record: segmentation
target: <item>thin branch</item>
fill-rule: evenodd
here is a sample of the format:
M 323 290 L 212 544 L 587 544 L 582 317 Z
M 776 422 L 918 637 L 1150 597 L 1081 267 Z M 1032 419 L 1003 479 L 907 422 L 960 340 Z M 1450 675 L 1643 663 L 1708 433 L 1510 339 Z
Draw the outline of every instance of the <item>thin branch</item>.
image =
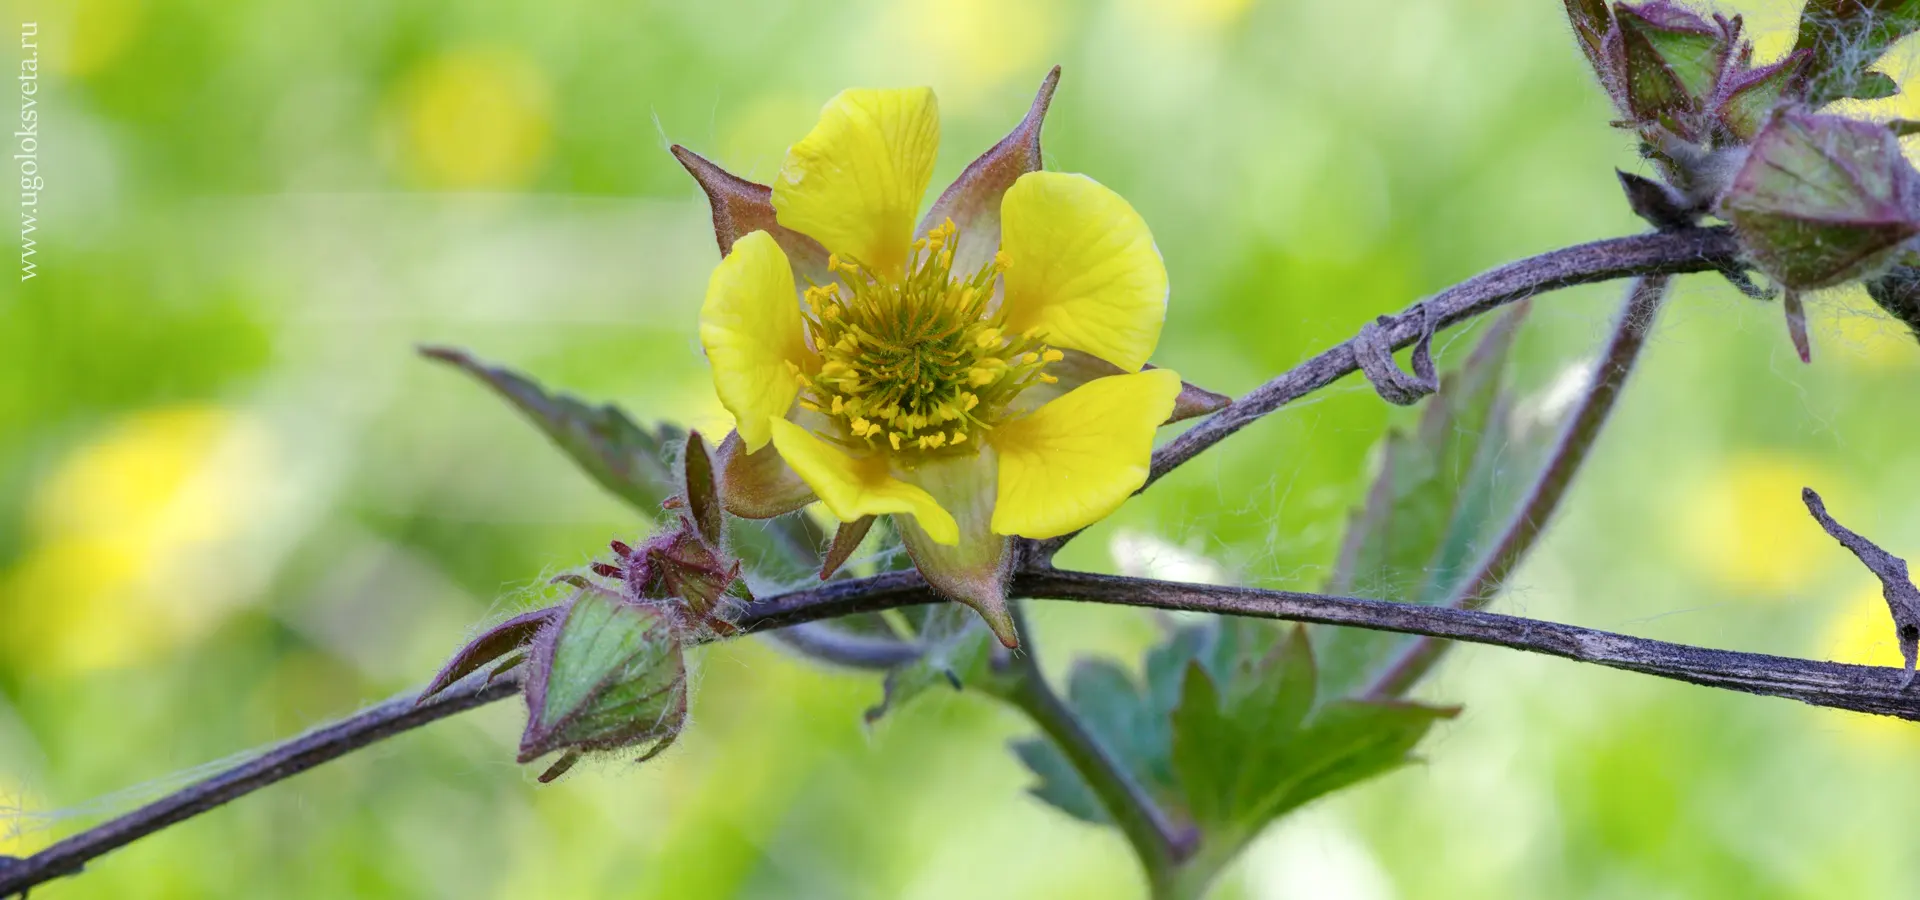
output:
M 1658 275 L 1635 279 L 1616 318 L 1606 349 L 1596 365 L 1586 393 L 1566 423 L 1545 465 L 1505 528 L 1499 541 L 1448 600 L 1447 606 L 1480 610 L 1490 603 L 1510 573 L 1544 531 L 1594 445 L 1642 352 L 1668 290 L 1669 277 Z M 1374 697 L 1398 696 L 1406 691 L 1434 665 L 1448 645 L 1444 642 L 1428 638 L 1409 643 L 1365 692 Z
M 1920 720 L 1920 692 L 1903 692 L 1903 671 L 1703 648 L 1482 611 L 1295 592 L 1186 584 L 1094 574 L 1043 570 L 1018 573 L 1013 590 L 1021 596 L 1357 627 L 1507 647 L 1718 688 L 1799 700 L 1813 705 Z M 0 897 L 18 893 L 51 879 L 78 871 L 84 863 L 134 840 L 381 739 L 516 693 L 519 686 L 506 679 L 479 687 L 477 677 L 418 707 L 406 696 L 287 741 L 259 757 L 28 857 L 0 866 Z M 915 572 L 903 572 L 828 584 L 769 598 L 750 619 L 764 629 L 938 601 Z
M 1896 638 L 1905 661 L 1905 675 L 1901 686 L 1910 685 L 1915 678 L 1917 654 L 1920 650 L 1920 592 L 1911 579 L 1906 561 L 1889 553 L 1872 541 L 1836 521 L 1828 512 L 1823 499 L 1809 486 L 1803 489 L 1803 501 L 1811 514 L 1827 533 L 1857 557 L 1882 583 L 1883 591 L 1895 628 Z
M 1054 742 L 1100 800 L 1112 820 L 1131 845 L 1147 872 L 1149 883 L 1159 881 L 1196 848 L 1198 836 L 1191 828 L 1178 827 L 1159 805 L 1083 724 L 1079 716 L 1053 689 L 1039 667 L 1031 629 L 1026 627 L 1023 603 L 1015 602 L 1012 609 L 1025 646 L 1008 660 L 1008 683 L 1002 695 L 1025 713 Z
M 1553 251 L 1495 268 L 1444 290 L 1383 322 L 1386 339 L 1395 350 L 1414 344 L 1422 335 L 1429 315 L 1434 329 L 1450 326 L 1519 300 L 1559 288 L 1637 276 L 1728 270 L 1739 266 L 1737 242 L 1726 227 L 1652 233 L 1604 240 Z M 1143 490 L 1179 466 L 1243 428 L 1282 407 L 1360 370 L 1352 339 L 1327 350 L 1258 387 L 1156 451 Z M 1079 532 L 1036 542 L 1031 554 L 1047 561 Z
M 914 661 L 924 654 L 925 648 L 919 644 L 889 637 L 854 633 L 838 629 L 823 623 L 807 623 L 768 632 L 770 638 L 810 659 L 856 670 L 885 671 Z
M 1083 573 L 1053 571 L 1031 574 L 1020 579 L 1020 591 L 1030 596 L 1356 627 L 1500 646 L 1728 690 L 1800 700 L 1808 704 L 1920 721 L 1920 692 L 1903 692 L 1904 672 L 1899 669 L 1851 665 L 1685 645 L 1484 611 L 1285 591 L 1186 584 Z
M 82 833 L 66 838 L 23 860 L 0 857 L 0 898 L 23 893 L 32 887 L 53 879 L 80 872 L 86 863 L 142 837 L 211 810 L 240 797 L 381 740 L 479 706 L 519 694 L 519 680 L 508 675 L 490 681 L 477 675 L 418 706 L 412 694 L 396 697 L 340 721 L 309 730 L 231 768 Z

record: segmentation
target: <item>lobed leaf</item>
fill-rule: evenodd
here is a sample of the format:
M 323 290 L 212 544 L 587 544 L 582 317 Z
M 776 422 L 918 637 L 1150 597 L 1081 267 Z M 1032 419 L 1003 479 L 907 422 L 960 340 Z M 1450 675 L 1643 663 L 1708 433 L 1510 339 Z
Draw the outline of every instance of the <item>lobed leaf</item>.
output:
M 1110 660 L 1085 661 L 1074 667 L 1066 699 L 1086 729 L 1168 813 L 1197 827 L 1201 847 L 1193 857 L 1196 865 L 1224 865 L 1268 823 L 1311 800 L 1402 765 L 1431 724 L 1457 711 L 1402 702 L 1325 701 L 1310 641 L 1302 629 L 1285 630 L 1267 621 L 1222 617 L 1180 630 L 1148 653 L 1141 681 Z M 1103 805 L 1081 776 L 1050 741 L 1031 739 L 1015 742 L 1013 752 L 1037 778 L 1029 793 L 1075 818 L 1095 824 L 1112 824 Z

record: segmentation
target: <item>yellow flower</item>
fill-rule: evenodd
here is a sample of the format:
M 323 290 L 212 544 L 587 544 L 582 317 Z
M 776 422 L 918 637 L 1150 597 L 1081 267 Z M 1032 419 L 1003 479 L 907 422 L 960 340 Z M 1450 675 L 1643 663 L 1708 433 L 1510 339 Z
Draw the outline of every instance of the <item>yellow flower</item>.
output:
M 720 451 L 721 495 L 730 512 L 754 518 L 783 514 L 817 499 L 843 523 L 841 542 L 856 542 L 877 515 L 892 515 L 914 561 L 933 587 L 976 608 L 1010 647 L 1015 641 L 1004 604 L 1009 538 L 1065 535 L 1108 515 L 1145 482 L 1155 429 L 1176 413 L 1216 409 L 1167 370 L 1144 368 L 1162 332 L 1168 276 L 1146 223 L 1124 199 L 1086 176 L 1040 171 L 1039 130 L 1058 75 L 1055 69 L 1019 128 L 969 166 L 923 217 L 917 214 L 933 169 L 940 129 L 931 90 L 847 90 L 827 103 L 815 128 L 791 149 L 771 188 L 742 181 L 679 146 L 673 150 L 708 193 L 723 257 L 710 280 L 699 327 L 718 395 L 737 423 Z

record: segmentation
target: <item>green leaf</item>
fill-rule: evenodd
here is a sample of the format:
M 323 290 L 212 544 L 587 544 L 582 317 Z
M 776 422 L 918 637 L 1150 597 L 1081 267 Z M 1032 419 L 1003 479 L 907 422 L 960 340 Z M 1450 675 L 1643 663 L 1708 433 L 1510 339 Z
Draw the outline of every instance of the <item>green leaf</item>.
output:
M 535 642 L 526 694 L 530 714 L 518 756 L 523 763 L 557 750 L 610 750 L 653 742 L 649 757 L 677 737 L 686 716 L 686 673 L 680 641 L 670 624 L 655 610 L 622 601 L 609 593 L 591 589 L 581 591 L 550 634 Z
M 1920 0 L 1808 0 L 1803 9 L 1795 49 L 1812 52 L 1806 100 L 1815 107 L 1846 96 L 1864 99 L 1891 95 L 1891 79 L 1870 69 L 1894 42 L 1920 28 Z
M 1181 702 L 1172 717 L 1172 762 L 1195 822 L 1210 830 L 1238 823 L 1246 816 L 1250 798 L 1266 792 L 1260 785 L 1282 774 L 1270 770 L 1286 762 L 1286 736 L 1299 731 L 1314 702 L 1317 687 L 1312 655 L 1303 630 L 1295 628 L 1292 637 L 1268 663 L 1269 672 L 1255 671 L 1225 683 L 1195 660 L 1186 671 Z
M 1311 644 L 1298 628 L 1261 666 L 1224 685 L 1198 660 L 1187 668 L 1180 706 L 1172 715 L 1172 766 L 1190 813 L 1206 842 L 1229 849 L 1223 860 L 1272 820 L 1314 799 L 1410 762 L 1412 749 L 1435 721 L 1453 716 L 1458 710 L 1406 703 L 1342 700 L 1321 704 Z
M 1365 504 L 1352 516 L 1339 559 L 1325 589 L 1331 593 L 1357 593 L 1405 602 L 1444 603 L 1471 573 L 1483 538 L 1503 521 L 1498 488 L 1516 477 L 1510 469 L 1524 453 L 1502 435 L 1509 402 L 1501 383 L 1513 339 L 1527 311 L 1523 305 L 1499 319 L 1463 366 L 1443 379 L 1441 391 L 1430 399 L 1417 429 L 1412 435 L 1392 431 L 1384 440 L 1378 472 Z M 1325 694 L 1341 697 L 1363 687 L 1409 638 L 1388 633 L 1324 626 L 1312 630 Z
M 1078 820 L 1096 825 L 1108 825 L 1112 823 L 1102 803 L 1079 773 L 1053 742 L 1044 738 L 1025 738 L 1010 743 L 1011 752 L 1038 778 L 1027 790 L 1030 795 Z
M 1210 664 L 1226 665 L 1237 656 L 1234 648 L 1259 643 L 1232 622 L 1273 630 L 1268 622 L 1215 617 L 1175 632 L 1145 655 L 1143 684 L 1110 660 L 1078 660 L 1069 678 L 1065 700 L 1086 728 L 1148 793 L 1172 811 L 1186 807 L 1174 778 L 1171 755 L 1172 736 L 1169 718 L 1179 703 L 1184 670 L 1194 659 L 1207 656 Z M 1106 811 L 1080 774 L 1051 740 L 1037 737 L 1015 741 L 1011 749 L 1039 779 L 1029 793 L 1077 818 L 1098 824 L 1110 824 Z
M 663 423 L 649 430 L 636 425 L 624 412 L 611 404 L 589 405 L 569 395 L 547 392 L 538 383 L 512 370 L 483 363 L 462 350 L 432 346 L 421 350 L 423 356 L 445 362 L 479 379 L 523 413 L 596 482 L 650 517 L 659 515 L 661 504 L 681 488 L 674 472 L 673 457 L 686 436 L 678 427 Z
M 1079 660 L 1069 677 L 1065 700 L 1088 731 L 1123 765 L 1136 782 L 1170 810 L 1185 811 L 1188 802 L 1174 773 L 1171 717 L 1182 701 L 1182 687 L 1189 667 L 1198 663 L 1218 682 L 1228 683 L 1231 695 L 1258 689 L 1267 662 L 1282 640 L 1282 629 L 1267 621 L 1232 617 L 1216 617 L 1178 631 L 1146 653 L 1142 682 L 1110 660 Z M 1109 819 L 1091 789 L 1054 744 L 1042 737 L 1015 741 L 1013 751 L 1039 779 L 1030 793 L 1077 818 L 1105 825 Z
M 1147 654 L 1142 681 L 1109 660 L 1088 660 L 1075 665 L 1065 698 L 1084 728 L 1170 816 L 1197 826 L 1201 845 L 1189 866 L 1225 866 L 1266 824 L 1302 804 L 1410 761 L 1412 749 L 1434 721 L 1454 715 L 1457 710 L 1397 702 L 1325 701 L 1310 644 L 1302 628 L 1285 629 L 1265 620 L 1218 617 L 1178 631 Z M 1052 742 L 1036 738 L 1015 742 L 1013 752 L 1037 778 L 1029 793 L 1072 817 L 1095 824 L 1111 824 L 1105 808 L 1078 771 Z M 1205 883 L 1213 872 L 1191 872 L 1193 883 Z

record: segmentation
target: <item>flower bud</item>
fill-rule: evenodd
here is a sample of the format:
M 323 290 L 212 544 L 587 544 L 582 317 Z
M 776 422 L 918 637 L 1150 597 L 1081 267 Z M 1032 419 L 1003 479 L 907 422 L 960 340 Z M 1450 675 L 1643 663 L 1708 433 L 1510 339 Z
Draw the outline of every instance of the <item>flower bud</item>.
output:
M 1814 290 L 1865 276 L 1889 260 L 1902 244 L 1920 232 L 1920 178 L 1901 152 L 1896 138 L 1882 126 L 1840 117 L 1787 110 L 1776 114 L 1756 136 L 1747 158 L 1718 204 L 1719 215 L 1732 223 L 1747 254 L 1757 266 L 1789 291 Z
M 1731 35 L 1725 23 L 1711 22 L 1676 4 L 1659 0 L 1642 4 L 1616 3 L 1613 9 L 1616 26 L 1608 41 L 1617 95 L 1629 117 L 1638 122 L 1665 122 L 1689 138 L 1702 138 L 1686 119 L 1709 105 L 1732 47 Z
M 705 541 L 684 518 L 680 528 L 647 541 L 627 558 L 621 577 L 624 591 L 632 602 L 659 606 L 664 601 L 678 600 L 697 622 L 730 634 L 731 626 L 726 623 L 728 601 L 750 601 L 751 597 L 740 574 L 741 564 L 727 557 L 721 549 Z
M 525 694 L 529 716 L 517 756 L 522 764 L 556 751 L 564 755 L 540 777 L 548 782 L 569 768 L 581 753 L 644 747 L 638 761 L 648 760 L 671 745 L 685 725 L 687 714 L 687 677 L 680 633 L 663 609 L 633 604 L 602 590 L 584 588 L 554 623 L 542 631 L 532 646 Z
M 615 541 L 613 548 L 622 561 L 617 565 L 596 564 L 595 573 L 620 580 L 624 597 L 631 602 L 661 609 L 679 618 L 679 627 L 697 627 L 721 634 L 732 634 L 730 602 L 746 602 L 753 599 L 741 575 L 741 564 L 726 553 L 723 543 L 724 522 L 712 465 L 701 436 L 694 431 L 688 435 L 683 462 L 683 485 L 681 493 L 667 502 L 668 510 L 679 510 L 676 527 L 642 543 L 637 549 Z

